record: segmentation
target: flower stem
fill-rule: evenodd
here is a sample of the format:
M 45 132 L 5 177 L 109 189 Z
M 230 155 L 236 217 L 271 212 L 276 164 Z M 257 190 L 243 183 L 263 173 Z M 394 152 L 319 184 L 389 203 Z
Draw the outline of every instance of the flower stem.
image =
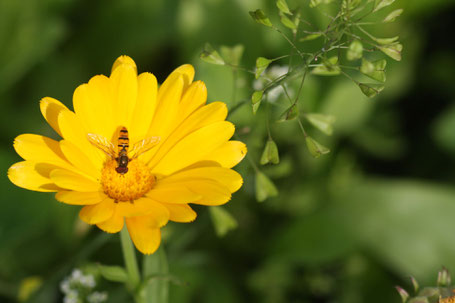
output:
M 121 243 L 125 264 L 127 272 L 129 278 L 129 282 L 127 286 L 132 292 L 136 291 L 139 285 L 141 280 L 137 263 L 135 249 L 130 238 L 128 231 L 125 226 L 120 233 Z M 141 301 L 136 300 L 137 303 Z
M 146 303 L 167 303 L 169 294 L 169 281 L 168 277 L 169 271 L 167 257 L 162 243 L 157 251 L 151 255 L 144 256 L 143 273 L 144 279 L 146 283 L 145 286 L 145 291 Z

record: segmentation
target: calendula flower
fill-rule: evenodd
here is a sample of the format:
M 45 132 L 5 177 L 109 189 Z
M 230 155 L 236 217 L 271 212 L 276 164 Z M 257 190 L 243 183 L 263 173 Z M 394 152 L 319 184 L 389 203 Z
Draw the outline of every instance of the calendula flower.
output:
M 41 112 L 46 120 L 63 140 L 57 141 L 40 135 L 24 134 L 17 137 L 14 143 L 15 150 L 25 161 L 14 164 L 8 171 L 9 178 L 15 185 L 34 191 L 55 192 L 57 201 L 73 205 L 84 205 L 79 214 L 82 220 L 109 233 L 119 232 L 125 224 L 136 247 L 144 254 L 154 253 L 161 241 L 160 229 L 170 220 L 177 222 L 191 222 L 197 217 L 189 203 L 211 206 L 223 204 L 230 200 L 231 194 L 240 188 L 243 181 L 240 175 L 231 168 L 241 161 L 246 153 L 246 146 L 240 141 L 229 141 L 234 132 L 234 125 L 226 121 L 227 111 L 226 105 L 221 102 L 206 103 L 207 92 L 204 83 L 200 81 L 193 82 L 194 70 L 191 65 L 183 65 L 172 72 L 160 87 L 152 73 L 137 74 L 136 65 L 130 57 L 121 56 L 114 63 L 110 76 L 98 75 L 76 89 L 73 96 L 74 112 L 55 99 L 48 97 L 41 99 Z

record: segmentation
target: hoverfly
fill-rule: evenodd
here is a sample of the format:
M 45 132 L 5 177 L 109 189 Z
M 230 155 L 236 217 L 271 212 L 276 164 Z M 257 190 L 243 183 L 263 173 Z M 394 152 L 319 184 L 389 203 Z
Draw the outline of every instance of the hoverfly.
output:
M 87 135 L 89 142 L 102 151 L 112 159 L 118 162 L 118 166 L 116 172 L 123 175 L 128 172 L 128 163 L 142 154 L 148 151 L 157 145 L 161 137 L 150 137 L 140 141 L 134 144 L 129 151 L 129 141 L 128 132 L 126 127 L 121 127 L 119 131 L 117 150 L 117 153 L 115 150 L 114 144 L 106 138 L 102 136 L 97 134 L 89 133 Z M 128 156 L 129 153 L 131 157 Z

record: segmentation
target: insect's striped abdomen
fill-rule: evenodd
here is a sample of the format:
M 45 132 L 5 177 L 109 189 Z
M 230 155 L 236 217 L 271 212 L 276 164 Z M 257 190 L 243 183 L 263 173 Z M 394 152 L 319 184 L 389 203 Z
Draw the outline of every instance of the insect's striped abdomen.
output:
M 122 127 L 119 132 L 118 143 L 118 151 L 119 155 L 120 153 L 123 149 L 126 151 L 128 151 L 129 145 L 129 141 L 128 132 L 126 128 L 127 127 Z

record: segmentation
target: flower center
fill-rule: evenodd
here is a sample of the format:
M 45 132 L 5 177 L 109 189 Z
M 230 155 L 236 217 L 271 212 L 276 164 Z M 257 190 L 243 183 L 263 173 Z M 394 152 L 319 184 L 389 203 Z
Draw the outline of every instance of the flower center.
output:
M 101 175 L 101 183 L 105 194 L 114 200 L 122 202 L 131 201 L 141 198 L 143 196 L 152 189 L 156 181 L 155 176 L 152 175 L 147 165 L 137 159 L 134 159 L 128 163 L 128 171 L 123 174 L 117 172 L 118 163 L 114 160 L 108 160 L 104 165 Z

